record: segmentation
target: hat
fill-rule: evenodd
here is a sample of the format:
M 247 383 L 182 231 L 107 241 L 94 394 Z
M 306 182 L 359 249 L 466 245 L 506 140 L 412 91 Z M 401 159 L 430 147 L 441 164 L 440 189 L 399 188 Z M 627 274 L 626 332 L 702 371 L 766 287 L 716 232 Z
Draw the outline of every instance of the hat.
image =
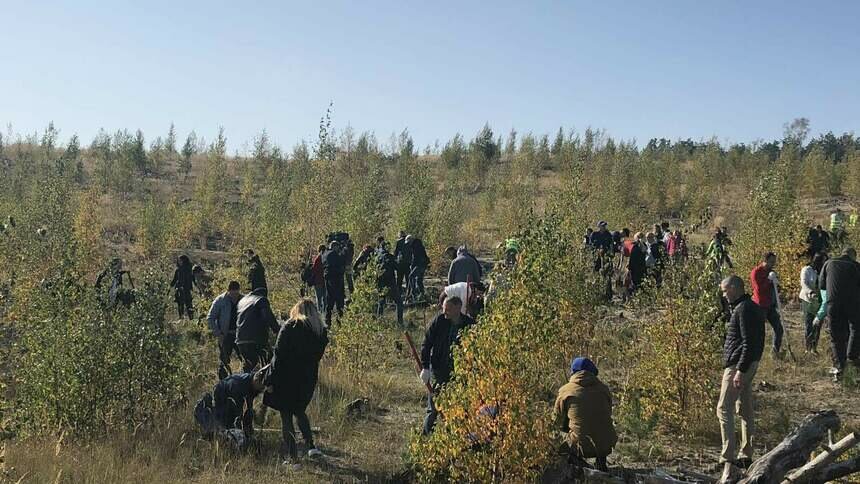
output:
M 602 220 L 597 223 L 598 228 L 599 227 L 604 227 L 608 226 L 607 222 L 603 220 Z
M 572 374 L 574 374 L 580 371 L 587 371 L 594 374 L 596 377 L 598 374 L 598 370 L 596 366 L 590 359 L 583 357 L 577 357 L 572 360 L 570 369 Z

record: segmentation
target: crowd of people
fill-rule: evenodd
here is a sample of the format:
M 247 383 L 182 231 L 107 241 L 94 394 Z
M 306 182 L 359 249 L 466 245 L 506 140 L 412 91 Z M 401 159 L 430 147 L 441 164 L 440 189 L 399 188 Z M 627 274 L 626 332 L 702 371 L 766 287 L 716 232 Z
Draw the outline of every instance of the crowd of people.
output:
M 292 421 L 297 423 L 310 459 L 323 455 L 315 446 L 306 409 L 313 396 L 334 313 L 341 315 L 357 279 L 372 265 L 376 267 L 377 315 L 381 315 L 389 299 L 396 307 L 398 327 L 403 328 L 404 293 L 410 302 L 426 302 L 424 278 L 430 260 L 421 239 L 401 231 L 392 251 L 383 236 L 357 254 L 347 233 L 333 232 L 302 271 L 302 280 L 315 291 L 315 299 L 301 298 L 292 308 L 287 321 L 279 322 L 269 303 L 265 267 L 253 250 L 244 251 L 248 292 L 242 295 L 240 282 L 231 280 L 223 293 L 214 298 L 207 316 L 208 326 L 217 340 L 219 353 L 218 384 L 199 403 L 194 413 L 204 429 L 224 431 L 242 443 L 254 435 L 254 400 L 261 394 L 264 406 L 281 412 L 283 453 L 288 465 L 298 466 L 297 438 Z M 749 274 L 749 293 L 744 279 L 732 274 L 719 283 L 726 309 L 722 380 L 717 410 L 723 442 L 720 457 L 726 476 L 750 465 L 753 457 L 754 409 L 752 383 L 765 349 L 765 321 L 772 327 L 771 352 L 781 360 L 784 334 L 776 254 L 767 252 Z M 804 317 L 806 351 L 816 352 L 823 327 L 830 336 L 834 380 L 839 381 L 849 363 L 860 367 L 860 269 L 854 248 L 845 248 L 838 257 L 829 258 L 828 253 L 845 235 L 845 223 L 834 217 L 829 234 L 819 225 L 810 229 L 807 241 L 809 262 L 800 273 L 801 288 L 799 296 Z M 454 374 L 453 350 L 500 288 L 507 287 L 506 275 L 516 264 L 520 248 L 518 239 L 509 239 L 499 246 L 504 249 L 504 261 L 495 267 L 489 285 L 484 282 L 484 266 L 465 246 L 446 250 L 452 260 L 438 300 L 439 311 L 426 328 L 418 359 L 420 380 L 428 390 L 424 434 L 431 434 L 439 415 L 433 398 Z M 634 295 L 648 277 L 659 287 L 666 265 L 682 263 L 689 255 L 682 230 L 670 230 L 668 223 L 654 225 L 652 231 L 631 234 L 629 229 L 610 232 L 605 221 L 599 221 L 596 230 L 588 229 L 583 246 L 594 254 L 594 270 L 607 277 L 607 297 L 612 298 L 615 284 L 624 299 Z M 571 364 L 569 381 L 559 389 L 555 406 L 558 428 L 565 436 L 571 464 L 578 468 L 590 465 L 584 459 L 595 458 L 594 467 L 602 470 L 618 438 L 612 422 L 612 398 L 609 389 L 599 379 L 597 366 L 586 357 L 576 357 Z M 179 257 L 171 284 L 179 317 L 193 318 L 192 289 L 206 295 L 210 278 L 185 255 Z M 716 228 L 704 256 L 716 274 L 735 267 L 728 250 L 733 244 L 725 227 Z M 105 291 L 110 305 L 124 300 L 123 275 L 133 284 L 118 258 L 98 278 L 98 287 L 110 284 Z M 504 409 L 499 401 L 477 410 L 482 419 L 495 419 Z M 240 372 L 233 373 L 230 361 L 235 354 L 243 364 Z M 735 413 L 742 423 L 739 444 L 734 431 Z M 477 447 L 492 436 L 472 438 Z

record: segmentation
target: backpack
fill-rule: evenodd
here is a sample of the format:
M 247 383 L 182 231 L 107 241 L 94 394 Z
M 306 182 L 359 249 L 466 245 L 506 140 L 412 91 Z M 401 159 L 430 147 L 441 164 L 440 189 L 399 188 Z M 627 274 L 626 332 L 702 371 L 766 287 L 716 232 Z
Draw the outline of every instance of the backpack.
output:
M 195 421 L 200 425 L 202 432 L 206 435 L 211 435 L 215 429 L 215 424 L 213 398 L 211 393 L 206 392 L 195 405 L 194 412 Z

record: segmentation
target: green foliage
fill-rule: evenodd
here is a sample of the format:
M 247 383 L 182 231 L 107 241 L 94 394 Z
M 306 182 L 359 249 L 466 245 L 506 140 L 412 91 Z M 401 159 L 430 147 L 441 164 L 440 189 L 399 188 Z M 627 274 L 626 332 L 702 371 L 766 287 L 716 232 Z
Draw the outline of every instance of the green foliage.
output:
M 750 201 L 743 217 L 743 222 L 734 241 L 735 250 L 733 254 L 738 274 L 748 282 L 748 275 L 755 266 L 762 261 L 763 254 L 770 251 L 778 255 L 778 264 L 776 271 L 780 273 L 780 294 L 789 299 L 799 292 L 799 273 L 806 261 L 804 255 L 808 225 L 806 216 L 796 203 L 794 188 L 790 182 L 791 167 L 790 160 L 784 159 L 772 170 L 763 176 L 749 196 Z
M 355 290 L 350 297 L 350 303 L 340 321 L 331 328 L 332 345 L 328 353 L 334 360 L 339 373 L 346 374 L 361 391 L 366 391 L 371 383 L 366 379 L 372 370 L 383 370 L 392 368 L 392 353 L 393 345 L 386 330 L 391 325 L 386 325 L 383 320 L 374 315 L 379 295 L 376 284 L 376 279 L 378 272 L 375 261 L 371 260 L 367 268 L 356 281 Z
M 564 379 L 564 371 L 572 354 L 586 354 L 593 331 L 587 310 L 598 302 L 599 285 L 591 282 L 590 257 L 567 243 L 569 235 L 563 232 L 558 218 L 552 218 L 531 223 L 532 228 L 517 234 L 523 248 L 519 264 L 509 275 L 510 289 L 501 293 L 488 312 L 480 318 L 478 325 L 465 334 L 455 356 L 455 370 L 452 382 L 443 389 L 436 402 L 443 415 L 432 435 L 427 437 L 414 436 L 410 450 L 412 462 L 416 463 L 421 481 L 444 479 L 460 482 L 522 482 L 534 480 L 550 459 L 552 418 L 550 401 Z M 467 451 L 472 445 L 468 435 L 475 432 L 494 436 L 477 451 Z M 489 420 L 479 416 L 477 412 L 482 404 L 498 405 L 501 410 L 497 418 Z
M 664 273 L 664 282 L 657 295 L 656 304 L 649 312 L 655 316 L 643 319 L 638 338 L 627 357 L 632 367 L 631 378 L 625 393 L 625 406 L 641 405 L 641 412 L 646 421 L 656 419 L 673 431 L 692 432 L 702 429 L 712 418 L 714 387 L 718 386 L 722 368 L 721 361 L 722 328 L 719 322 L 719 275 L 712 274 L 701 261 L 691 261 L 686 264 L 669 266 Z
M 168 333 L 165 320 L 164 285 L 152 271 L 138 279 L 137 301 L 129 308 L 104 306 L 91 286 L 80 282 L 74 272 L 62 267 L 54 276 L 37 286 L 31 285 L 16 288 L 16 304 L 12 321 L 22 331 L 21 344 L 23 352 L 16 377 L 15 414 L 20 430 L 28 434 L 63 430 L 82 436 L 97 436 L 106 429 L 121 427 L 132 429 L 139 423 L 152 422 L 180 398 L 184 376 L 181 351 Z

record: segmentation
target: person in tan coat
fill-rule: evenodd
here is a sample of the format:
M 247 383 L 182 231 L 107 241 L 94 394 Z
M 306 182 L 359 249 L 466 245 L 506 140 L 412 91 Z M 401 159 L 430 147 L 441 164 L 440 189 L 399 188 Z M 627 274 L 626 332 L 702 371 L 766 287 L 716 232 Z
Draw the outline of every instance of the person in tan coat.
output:
M 595 458 L 595 468 L 603 471 L 607 470 L 606 458 L 612 451 L 617 441 L 617 437 L 612 420 L 612 400 L 610 391 L 607 386 L 598 379 L 598 368 L 589 358 L 577 357 L 572 361 L 570 381 L 559 389 L 555 407 L 555 415 L 561 431 L 566 433 L 565 440 L 571 450 L 571 462 L 579 466 L 583 466 L 585 458 Z

